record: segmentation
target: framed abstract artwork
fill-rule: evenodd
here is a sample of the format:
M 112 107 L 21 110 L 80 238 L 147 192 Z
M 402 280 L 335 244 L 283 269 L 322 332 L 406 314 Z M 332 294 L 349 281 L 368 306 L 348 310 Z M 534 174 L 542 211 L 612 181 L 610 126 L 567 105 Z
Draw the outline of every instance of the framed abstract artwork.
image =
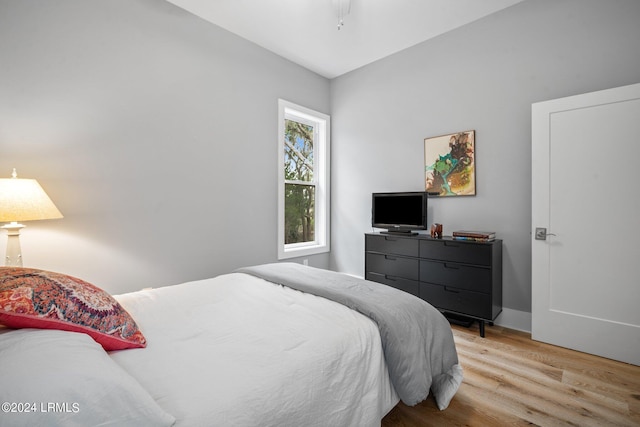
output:
M 430 195 L 443 197 L 452 196 L 471 196 L 476 195 L 475 166 L 475 130 L 461 132 L 426 138 L 424 140 L 425 172 L 425 189 Z

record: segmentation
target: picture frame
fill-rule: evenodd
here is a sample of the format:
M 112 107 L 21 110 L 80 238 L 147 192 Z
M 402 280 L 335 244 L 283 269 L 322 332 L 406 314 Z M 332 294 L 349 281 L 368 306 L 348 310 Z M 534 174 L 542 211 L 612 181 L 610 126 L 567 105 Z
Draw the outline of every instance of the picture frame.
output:
M 476 168 L 475 155 L 475 129 L 432 137 L 424 138 L 425 178 L 425 190 L 433 197 L 472 196 L 476 196 L 476 181 L 475 172 Z

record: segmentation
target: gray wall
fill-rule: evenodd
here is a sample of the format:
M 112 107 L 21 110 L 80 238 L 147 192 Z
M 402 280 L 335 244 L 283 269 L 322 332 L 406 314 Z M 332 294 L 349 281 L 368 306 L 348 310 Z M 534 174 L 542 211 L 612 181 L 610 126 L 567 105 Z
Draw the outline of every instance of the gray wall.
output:
M 8 178 L 14 166 L 22 178 L 37 178 L 66 218 L 27 223 L 21 238 L 25 265 L 73 274 L 115 293 L 213 276 L 239 266 L 276 260 L 277 101 L 280 97 L 329 114 L 329 81 L 161 0 L 0 0 L 0 175 Z M 328 267 L 328 255 L 311 257 L 310 264 Z M 1 233 L 0 256 L 4 255 L 7 233 Z
M 504 241 L 504 306 L 510 309 L 531 312 L 531 103 L 540 101 L 640 82 L 640 1 L 624 0 L 529 0 L 335 79 L 331 82 L 332 144 L 332 269 L 363 275 L 364 233 L 370 231 L 370 193 L 378 191 L 423 190 L 423 138 L 470 129 L 476 129 L 477 171 L 477 197 L 430 199 L 429 222 L 443 222 L 446 235 L 457 229 L 494 229 Z
M 429 222 L 444 222 L 446 233 L 458 228 L 495 229 L 504 240 L 505 307 L 530 312 L 530 106 L 532 102 L 640 82 L 640 1 L 530 0 L 333 80 L 324 79 L 161 0 L 20 0 L 0 0 L 0 174 L 7 177 L 15 166 L 22 177 L 37 178 L 66 217 L 61 220 L 30 222 L 21 234 L 25 265 L 65 272 L 90 280 L 114 293 L 213 276 L 241 265 L 276 261 L 277 97 L 332 114 L 332 254 L 310 257 L 310 264 L 363 275 L 363 233 L 369 231 L 371 191 L 419 190 L 423 188 L 423 138 L 461 130 L 477 130 L 477 197 L 430 200 Z M 0 256 L 4 254 L 4 237 L 0 241 Z

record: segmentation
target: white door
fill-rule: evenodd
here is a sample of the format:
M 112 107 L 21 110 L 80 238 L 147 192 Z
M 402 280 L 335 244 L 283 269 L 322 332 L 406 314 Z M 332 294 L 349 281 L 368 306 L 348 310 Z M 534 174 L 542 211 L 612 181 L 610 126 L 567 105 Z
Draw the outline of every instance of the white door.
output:
M 640 366 L 640 84 L 532 104 L 532 338 L 541 341 L 634 364 Z M 544 240 L 544 232 L 535 228 L 545 228 L 548 234 Z

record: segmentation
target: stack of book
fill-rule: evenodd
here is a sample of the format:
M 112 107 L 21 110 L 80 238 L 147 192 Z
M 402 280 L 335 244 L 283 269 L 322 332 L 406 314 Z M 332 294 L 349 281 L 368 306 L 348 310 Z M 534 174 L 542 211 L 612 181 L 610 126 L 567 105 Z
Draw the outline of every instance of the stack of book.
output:
M 483 242 L 490 242 L 495 240 L 495 232 L 477 231 L 469 231 L 463 230 L 461 231 L 454 231 L 452 234 L 454 240 L 465 240 Z

